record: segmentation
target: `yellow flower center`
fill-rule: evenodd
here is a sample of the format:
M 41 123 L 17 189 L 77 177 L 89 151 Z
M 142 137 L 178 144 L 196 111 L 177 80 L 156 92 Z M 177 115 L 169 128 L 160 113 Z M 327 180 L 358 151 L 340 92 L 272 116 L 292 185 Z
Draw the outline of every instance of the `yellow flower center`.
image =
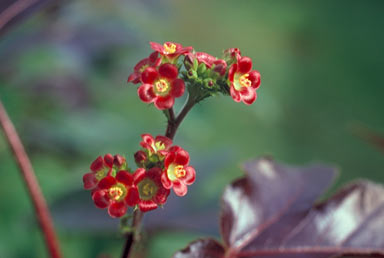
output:
M 126 194 L 126 190 L 125 186 L 119 183 L 109 188 L 108 193 L 110 198 L 116 201 L 120 201 L 120 200 L 124 199 L 124 198 Z
M 164 54 L 172 54 L 176 52 L 176 45 L 172 43 L 164 43 L 163 46 L 164 50 Z
M 141 199 L 145 200 L 149 200 L 153 198 L 156 193 L 158 188 L 157 186 L 151 179 L 145 178 L 138 184 L 139 194 Z
M 168 178 L 172 181 L 174 181 L 185 176 L 186 174 L 186 170 L 185 172 L 184 166 L 180 165 L 172 164 L 168 166 L 167 172 Z
M 239 78 L 239 80 L 240 84 L 245 87 L 247 87 L 251 86 L 252 82 L 248 79 L 249 75 L 250 74 L 245 74 L 243 75 Z
M 168 81 L 167 81 L 164 79 L 159 79 L 161 80 L 157 80 L 154 84 L 155 87 L 154 88 L 156 93 L 160 95 L 164 94 L 164 93 L 168 92 L 169 88 L 170 88 L 169 85 Z

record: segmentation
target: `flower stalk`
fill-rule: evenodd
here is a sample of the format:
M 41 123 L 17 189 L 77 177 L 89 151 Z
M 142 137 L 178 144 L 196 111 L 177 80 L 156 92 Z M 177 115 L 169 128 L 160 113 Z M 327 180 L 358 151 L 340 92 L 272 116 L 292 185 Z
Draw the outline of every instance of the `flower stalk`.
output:
M 46 203 L 37 180 L 32 166 L 27 154 L 14 126 L 11 121 L 0 99 L 0 123 L 9 146 L 12 150 L 15 159 L 18 165 L 24 181 L 27 187 L 29 195 L 35 209 L 35 214 L 39 222 L 40 227 L 44 236 L 45 242 L 46 245 L 51 258 L 60 258 L 61 256 L 59 244 L 54 228 L 52 219 Z

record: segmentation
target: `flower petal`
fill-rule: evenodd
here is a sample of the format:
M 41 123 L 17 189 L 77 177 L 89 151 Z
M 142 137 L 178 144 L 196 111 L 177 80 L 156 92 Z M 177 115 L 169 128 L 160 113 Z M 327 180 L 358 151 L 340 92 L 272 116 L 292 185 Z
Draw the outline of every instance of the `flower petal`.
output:
M 114 158 L 112 154 L 109 153 L 104 156 L 104 161 L 107 166 L 111 168 L 112 168 L 113 164 Z
M 182 149 L 176 152 L 175 162 L 176 164 L 185 166 L 186 165 L 189 163 L 189 156 L 188 152 Z
M 133 176 L 134 180 L 134 184 L 136 184 L 142 180 L 145 176 L 146 170 L 143 168 L 139 168 L 134 172 Z
M 125 201 L 128 206 L 135 206 L 139 201 L 139 193 L 137 188 L 135 187 L 129 187 L 127 191 L 127 196 L 125 197 Z
M 241 58 L 238 63 L 238 70 L 241 74 L 245 74 L 251 71 L 252 67 L 252 60 L 248 57 L 245 56 Z
M 141 136 L 143 140 L 143 142 L 144 142 L 149 145 L 153 145 L 155 142 L 155 141 L 152 135 L 150 134 L 142 134 Z
M 139 83 L 141 78 L 141 75 L 139 73 L 135 72 L 134 72 L 130 74 L 127 80 L 127 82 L 131 82 L 135 84 Z
M 143 212 L 145 212 L 156 209 L 158 206 L 154 201 L 150 200 L 140 200 L 139 205 L 140 210 Z
M 164 145 L 166 149 L 171 145 L 172 145 L 172 140 L 169 138 L 165 136 L 159 135 L 157 137 L 156 135 L 155 141 L 158 142 L 162 142 Z
M 236 73 L 238 65 L 236 64 L 232 64 L 229 70 L 228 74 L 228 78 L 230 82 L 233 82 L 234 80 L 234 74 Z
M 175 158 L 175 156 L 176 156 L 174 152 L 169 152 L 166 157 L 164 161 L 164 166 L 167 167 L 174 162 Z
M 250 105 L 255 101 L 257 96 L 256 94 L 256 90 L 251 87 L 243 87 L 240 93 L 241 94 L 241 98 L 244 103 L 248 105 Z
M 184 178 L 183 179 L 184 183 L 187 185 L 192 185 L 190 184 L 194 183 L 195 179 L 195 169 L 193 167 L 189 166 L 188 166 L 184 168 L 186 172 L 186 174 Z
M 170 95 L 166 96 L 163 96 L 165 97 L 159 96 L 156 98 L 154 103 L 157 109 L 158 108 L 160 110 L 168 109 L 172 107 L 174 104 L 174 97 Z
M 121 201 L 122 202 L 115 202 L 110 205 L 108 209 L 108 212 L 111 217 L 116 218 L 121 217 L 125 214 L 127 210 L 127 206 L 126 206 L 125 202 Z
M 156 97 L 156 96 L 153 90 L 153 85 L 151 84 L 142 84 L 138 89 L 138 95 L 141 100 L 146 103 L 150 103 L 154 101 Z
M 260 85 L 261 80 L 260 79 L 260 73 L 258 71 L 254 70 L 250 72 L 249 75 L 248 79 L 252 82 L 251 87 L 255 89 L 257 89 Z
M 164 49 L 162 45 L 158 43 L 154 42 L 150 42 L 150 45 L 152 49 L 158 52 L 162 53 Z
M 95 191 L 92 195 L 92 198 L 94 202 L 97 207 L 103 209 L 109 206 L 109 201 L 108 194 L 103 190 L 97 190 L 99 191 Z
M 185 196 L 187 194 L 187 190 L 188 190 L 186 185 L 180 181 L 178 180 L 177 180 L 173 182 L 173 191 L 174 191 L 176 195 L 181 196 Z
M 108 189 L 117 183 L 116 179 L 114 177 L 110 176 L 107 176 L 101 180 L 100 181 L 98 184 L 98 187 L 101 189 Z
M 230 88 L 230 92 L 231 96 L 235 102 L 239 102 L 241 101 L 241 97 L 240 92 L 239 92 L 235 89 L 234 85 L 231 84 Z
M 171 86 L 171 93 L 170 93 L 173 97 L 178 98 L 176 97 L 181 97 L 184 93 L 185 89 L 185 85 L 183 80 L 181 79 L 176 79 L 172 81 Z
M 161 175 L 161 180 L 162 186 L 166 189 L 171 189 L 173 185 L 172 181 L 168 178 L 167 173 L 167 172 L 168 171 L 164 170 Z
M 122 183 L 127 186 L 128 186 L 132 185 L 133 181 L 133 177 L 132 174 L 131 174 L 127 171 L 119 171 L 116 175 L 116 180 Z
M 154 198 L 152 199 L 158 204 L 164 204 L 167 200 L 168 197 L 170 193 L 170 190 L 168 189 L 166 189 L 162 187 L 160 187 L 157 192 Z
M 172 64 L 166 63 L 164 64 L 162 64 L 159 68 L 159 73 L 161 77 L 164 77 L 170 79 L 168 80 L 173 80 L 177 78 L 178 72 L 178 70 L 176 66 Z
M 95 174 L 91 172 L 92 173 L 86 173 L 83 177 L 83 179 L 84 189 L 89 190 L 95 188 L 98 182 L 98 181 L 95 176 Z
M 148 84 L 153 84 L 153 83 L 159 75 L 159 74 L 155 68 L 151 67 L 147 67 L 142 73 L 141 75 L 141 79 L 143 83 Z
M 95 172 L 96 172 L 102 169 L 104 164 L 104 159 L 100 156 L 96 158 L 92 163 L 90 167 L 91 170 Z

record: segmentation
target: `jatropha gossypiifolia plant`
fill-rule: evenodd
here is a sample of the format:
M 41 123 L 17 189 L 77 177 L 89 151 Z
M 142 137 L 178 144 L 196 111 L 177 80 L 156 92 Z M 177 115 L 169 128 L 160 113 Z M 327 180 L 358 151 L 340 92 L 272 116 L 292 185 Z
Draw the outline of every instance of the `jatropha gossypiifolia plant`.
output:
M 138 169 L 133 170 L 129 167 L 125 158 L 119 154 L 99 156 L 90 166 L 90 171 L 83 176 L 84 188 L 91 191 L 91 195 L 96 207 L 108 210 L 108 214 L 114 218 L 123 217 L 132 206 L 134 212 L 132 222 L 131 233 L 127 237 L 127 243 L 124 249 L 123 258 L 129 256 L 131 246 L 134 240 L 134 232 L 140 223 L 143 213 L 153 210 L 164 205 L 171 191 L 181 197 L 187 194 L 189 186 L 194 183 L 196 175 L 194 167 L 190 165 L 189 153 L 181 147 L 173 144 L 173 138 L 180 124 L 186 115 L 193 106 L 206 98 L 220 94 L 231 96 L 234 101 L 250 105 L 257 99 L 256 90 L 260 85 L 260 73 L 252 68 L 252 61 L 249 57 L 243 56 L 238 48 L 231 48 L 224 51 L 220 59 L 207 53 L 195 51 L 192 47 L 183 47 L 180 43 L 166 42 L 162 44 L 150 42 L 153 52 L 148 56 L 137 63 L 128 78 L 128 82 L 139 85 L 137 92 L 140 100 L 146 103 L 153 103 L 155 107 L 164 113 L 168 121 L 167 129 L 164 136 L 160 135 L 155 137 L 150 134 L 143 134 L 140 144 L 142 148 L 134 154 L 134 159 Z M 175 101 L 185 94 L 189 94 L 181 111 L 176 115 L 173 109 Z
M 166 42 L 162 45 L 151 41 L 150 46 L 154 51 L 147 57 L 138 62 L 128 78 L 128 82 L 139 85 L 137 92 L 140 99 L 146 103 L 153 103 L 156 108 L 164 112 L 168 120 L 168 126 L 165 137 L 160 135 L 154 138 L 151 134 L 143 134 L 140 144 L 142 148 L 134 154 L 134 159 L 138 169 L 133 170 L 128 167 L 126 159 L 119 154 L 115 155 L 107 154 L 103 157 L 99 156 L 90 166 L 90 171 L 83 176 L 84 188 L 91 191 L 92 198 L 96 206 L 102 209 L 107 208 L 110 217 L 121 217 L 126 214 L 128 207 L 138 208 L 142 212 L 147 212 L 165 204 L 171 189 L 177 196 L 183 196 L 187 194 L 188 188 L 195 180 L 195 169 L 189 165 L 189 153 L 181 147 L 173 144 L 172 139 L 180 123 L 192 106 L 208 97 L 218 94 L 229 95 L 237 102 L 243 102 L 248 105 L 252 104 L 256 99 L 256 90 L 260 84 L 260 75 L 258 71 L 252 69 L 252 61 L 249 57 L 243 56 L 238 48 L 231 48 L 224 51 L 221 59 L 204 52 L 197 52 L 191 47 L 183 47 L 180 43 Z M 176 117 L 173 110 L 175 99 L 184 96 L 188 91 L 188 99 L 180 114 Z

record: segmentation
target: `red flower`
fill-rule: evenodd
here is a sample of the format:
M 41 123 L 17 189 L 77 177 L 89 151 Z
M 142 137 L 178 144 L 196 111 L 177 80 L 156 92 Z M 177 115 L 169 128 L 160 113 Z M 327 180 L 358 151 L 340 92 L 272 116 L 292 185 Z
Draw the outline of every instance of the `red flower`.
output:
M 95 160 L 92 163 L 90 167 L 91 172 L 85 174 L 83 177 L 84 189 L 89 190 L 94 189 L 99 181 L 108 175 L 121 169 L 125 168 L 126 164 L 125 158 L 118 154 L 114 156 L 110 154 L 105 154 L 104 158 L 100 156 Z
M 167 137 L 159 135 L 154 139 L 152 135 L 148 134 L 142 134 L 141 136 L 143 140 L 140 144 L 140 145 L 148 151 L 149 156 L 156 154 L 160 157 L 164 157 L 168 152 L 168 151 L 172 144 L 172 140 Z
M 127 210 L 127 206 L 135 206 L 139 200 L 139 196 L 137 188 L 133 184 L 133 176 L 127 171 L 120 171 L 116 174 L 116 178 L 112 176 L 108 176 L 102 179 L 98 184 L 97 190 L 93 192 L 92 197 L 94 202 L 97 207 L 103 209 L 108 207 L 108 212 L 111 217 L 120 217 L 124 215 Z
M 162 110 L 171 108 L 173 106 L 175 98 L 180 97 L 184 94 L 185 85 L 183 80 L 177 78 L 178 74 L 178 70 L 176 66 L 168 63 L 160 66 L 157 72 L 156 68 L 150 67 L 146 68 L 142 74 L 141 78 L 143 83 L 138 89 L 138 94 L 141 100 L 146 103 L 150 103 L 154 102 L 155 106 L 159 109 Z
M 230 67 L 228 76 L 230 83 L 230 93 L 234 101 L 238 102 L 242 101 L 248 105 L 252 104 L 256 99 L 257 95 L 256 94 L 256 90 L 260 85 L 260 75 L 258 71 L 252 69 L 252 60 L 248 57 L 242 57 L 235 63 Z
M 175 194 L 179 196 L 183 196 L 187 194 L 187 185 L 191 185 L 195 180 L 195 170 L 192 166 L 188 166 L 189 162 L 189 154 L 185 150 L 178 146 L 173 146 L 170 150 L 164 161 L 165 168 L 162 172 L 161 177 L 161 181 L 165 189 L 173 188 Z
M 134 72 L 129 75 L 127 82 L 131 82 L 135 84 L 139 83 L 141 79 L 141 75 L 144 70 L 148 67 L 156 67 L 160 65 L 161 60 L 162 59 L 158 58 L 158 52 L 154 51 L 149 57 L 143 59 L 136 64 L 134 68 Z
M 160 177 L 161 173 L 161 168 L 155 167 L 146 171 L 142 168 L 137 169 L 134 175 L 134 183 L 137 187 L 139 195 L 139 200 L 138 204 L 139 208 L 142 212 L 146 212 L 155 209 L 160 205 L 162 205 L 165 203 L 170 192 L 170 190 L 163 187 Z
M 184 47 L 180 44 L 171 42 L 166 42 L 162 45 L 158 43 L 154 42 L 150 42 L 151 48 L 159 53 L 168 61 L 172 63 L 175 63 L 176 59 L 181 55 L 185 54 L 191 51 L 192 51 L 193 47 Z

